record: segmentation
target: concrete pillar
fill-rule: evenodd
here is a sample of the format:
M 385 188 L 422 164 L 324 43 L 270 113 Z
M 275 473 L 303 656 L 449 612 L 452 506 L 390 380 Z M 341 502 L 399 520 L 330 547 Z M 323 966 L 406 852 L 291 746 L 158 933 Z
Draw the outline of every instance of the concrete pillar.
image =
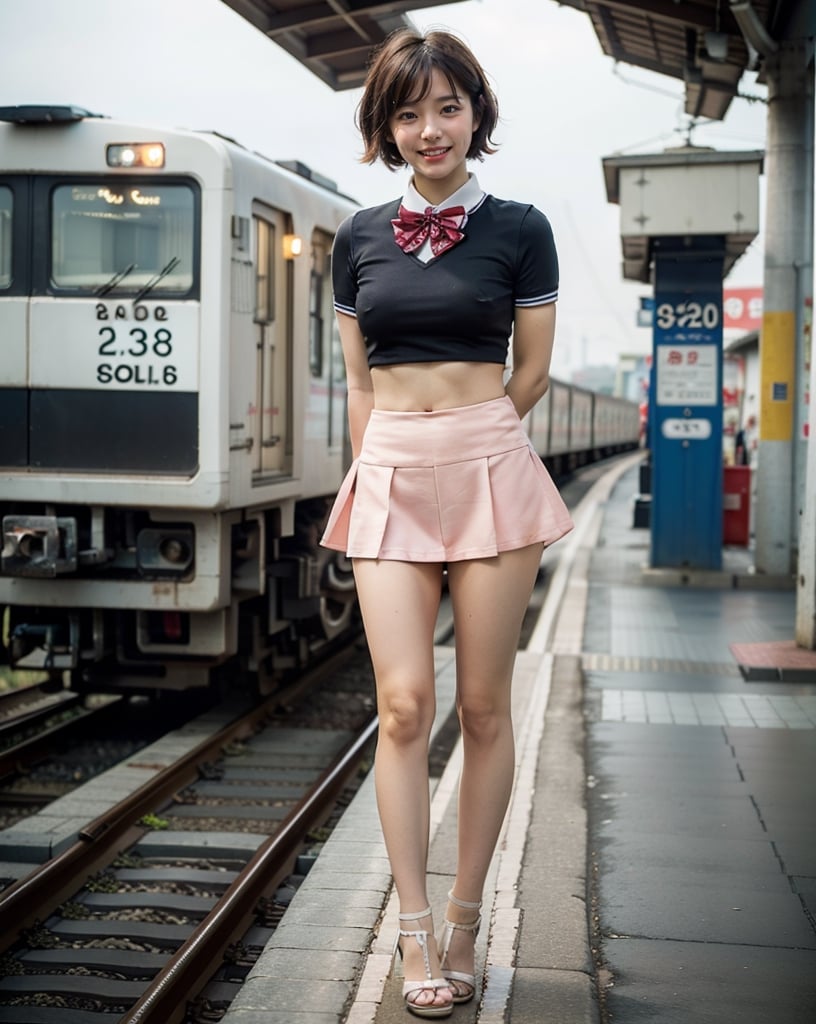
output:
M 804 438 L 802 434 L 801 384 L 804 374 L 805 293 L 812 282 L 812 244 L 813 140 L 813 66 L 804 42 L 781 42 L 777 53 L 766 59 L 769 105 L 766 162 L 766 218 L 763 325 L 760 340 L 760 404 L 758 449 L 755 563 L 758 572 L 784 575 L 795 574 L 804 485 Z M 807 272 L 811 279 L 804 285 Z
M 805 377 L 805 384 L 808 389 L 810 415 L 804 481 L 803 511 L 800 534 L 795 633 L 797 644 L 805 648 L 816 649 L 816 355 L 813 344 L 813 329 L 811 321 L 809 332 L 802 332 L 805 343 L 805 358 L 810 360 L 809 377 Z M 810 273 L 811 297 L 816 291 L 816 275 L 811 264 Z M 812 231 L 816 234 L 816 215 L 811 204 L 810 223 Z M 816 165 L 812 148 L 810 168 L 816 179 Z M 816 107 L 811 95 L 811 114 L 816 122 Z

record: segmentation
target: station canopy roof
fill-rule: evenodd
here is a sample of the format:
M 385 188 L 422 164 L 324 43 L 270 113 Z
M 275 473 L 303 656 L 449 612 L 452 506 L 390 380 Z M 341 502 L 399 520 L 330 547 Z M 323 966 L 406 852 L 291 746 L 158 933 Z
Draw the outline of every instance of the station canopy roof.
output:
M 411 25 L 405 15 L 412 10 L 429 8 L 457 0 L 337 0 L 222 0 L 230 7 L 292 55 L 336 91 L 358 87 L 363 84 L 372 49 L 379 44 L 395 29 Z
M 692 117 L 722 119 L 738 91 L 740 79 L 746 70 L 761 70 L 763 58 L 779 39 L 802 38 L 812 32 L 812 4 L 801 0 L 558 0 L 564 4 L 587 13 L 604 52 L 616 60 L 671 76 L 685 82 L 685 112 Z

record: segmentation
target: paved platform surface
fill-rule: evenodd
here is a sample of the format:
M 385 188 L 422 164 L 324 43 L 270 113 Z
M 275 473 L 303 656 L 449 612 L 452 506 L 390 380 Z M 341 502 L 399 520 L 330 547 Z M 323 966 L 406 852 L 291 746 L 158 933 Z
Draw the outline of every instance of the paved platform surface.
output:
M 722 573 L 691 574 L 647 570 L 649 532 L 632 526 L 638 464 L 630 458 L 605 475 L 587 496 L 564 548 L 528 648 L 519 654 L 514 682 L 518 774 L 512 802 L 488 882 L 482 931 L 477 946 L 481 993 L 473 1003 L 456 1008 L 451 1019 L 462 1024 L 674 1024 L 805 1024 L 816 1012 L 816 675 L 753 674 L 740 668 L 732 644 L 783 648 L 793 636 L 794 593 L 772 581 L 752 578 L 748 551 L 726 550 Z M 401 974 L 392 957 L 397 910 L 369 779 L 322 853 L 244 989 L 224 1019 L 229 1024 L 387 1024 L 411 1020 L 400 1000 Z M 440 914 L 454 863 L 458 750 L 432 792 L 431 897 Z M 454 670 L 451 650 L 437 649 L 439 727 L 452 706 Z
M 608 1020 L 625 1022 L 740 1022 L 744 1024 L 799 1024 L 816 1018 L 816 663 L 812 654 L 790 657 L 795 611 L 794 590 L 750 589 L 750 574 L 738 573 L 739 583 L 727 589 L 658 586 L 637 570 L 648 556 L 648 531 L 632 530 L 627 500 L 633 488 L 625 475 L 606 508 L 598 545 L 591 559 L 583 653 L 588 740 L 590 848 L 596 932 L 602 970 L 601 1000 Z M 732 563 L 751 558 L 745 551 L 725 552 Z

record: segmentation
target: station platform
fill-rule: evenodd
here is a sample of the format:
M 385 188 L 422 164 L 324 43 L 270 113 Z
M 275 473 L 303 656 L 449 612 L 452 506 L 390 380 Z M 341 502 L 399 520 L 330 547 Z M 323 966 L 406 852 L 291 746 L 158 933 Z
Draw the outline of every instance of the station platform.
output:
M 563 540 L 544 605 L 527 646 L 518 656 L 514 684 L 518 774 L 505 825 L 491 868 L 477 949 L 478 994 L 474 1002 L 456 1007 L 450 1020 L 481 1024 L 655 1024 L 800 1024 L 814 1015 L 816 988 L 816 653 L 791 651 L 795 605 L 793 587 L 751 574 L 748 551 L 727 550 L 722 573 L 694 574 L 647 570 L 649 533 L 632 525 L 639 459 L 629 456 L 604 473 L 580 505 L 573 534 Z M 398 910 L 376 812 L 372 778 L 367 779 L 324 848 L 224 1020 L 229 1024 L 385 1024 L 413 1019 L 402 1005 L 400 967 L 392 961 Z M 455 859 L 456 793 L 461 751 L 457 747 L 441 778 L 433 781 L 430 893 L 439 922 Z M 439 646 L 436 651 L 439 708 L 435 728 L 441 728 L 453 709 L 453 651 Z

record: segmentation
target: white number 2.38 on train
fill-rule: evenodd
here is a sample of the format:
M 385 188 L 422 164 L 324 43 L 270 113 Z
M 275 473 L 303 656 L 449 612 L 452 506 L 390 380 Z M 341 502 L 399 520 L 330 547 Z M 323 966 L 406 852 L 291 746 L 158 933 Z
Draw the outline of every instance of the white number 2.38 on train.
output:
M 100 389 L 167 389 L 192 392 L 198 390 L 198 305 L 169 301 L 158 304 L 136 304 L 75 300 L 69 304 L 45 298 L 31 300 L 31 378 L 36 386 Z

